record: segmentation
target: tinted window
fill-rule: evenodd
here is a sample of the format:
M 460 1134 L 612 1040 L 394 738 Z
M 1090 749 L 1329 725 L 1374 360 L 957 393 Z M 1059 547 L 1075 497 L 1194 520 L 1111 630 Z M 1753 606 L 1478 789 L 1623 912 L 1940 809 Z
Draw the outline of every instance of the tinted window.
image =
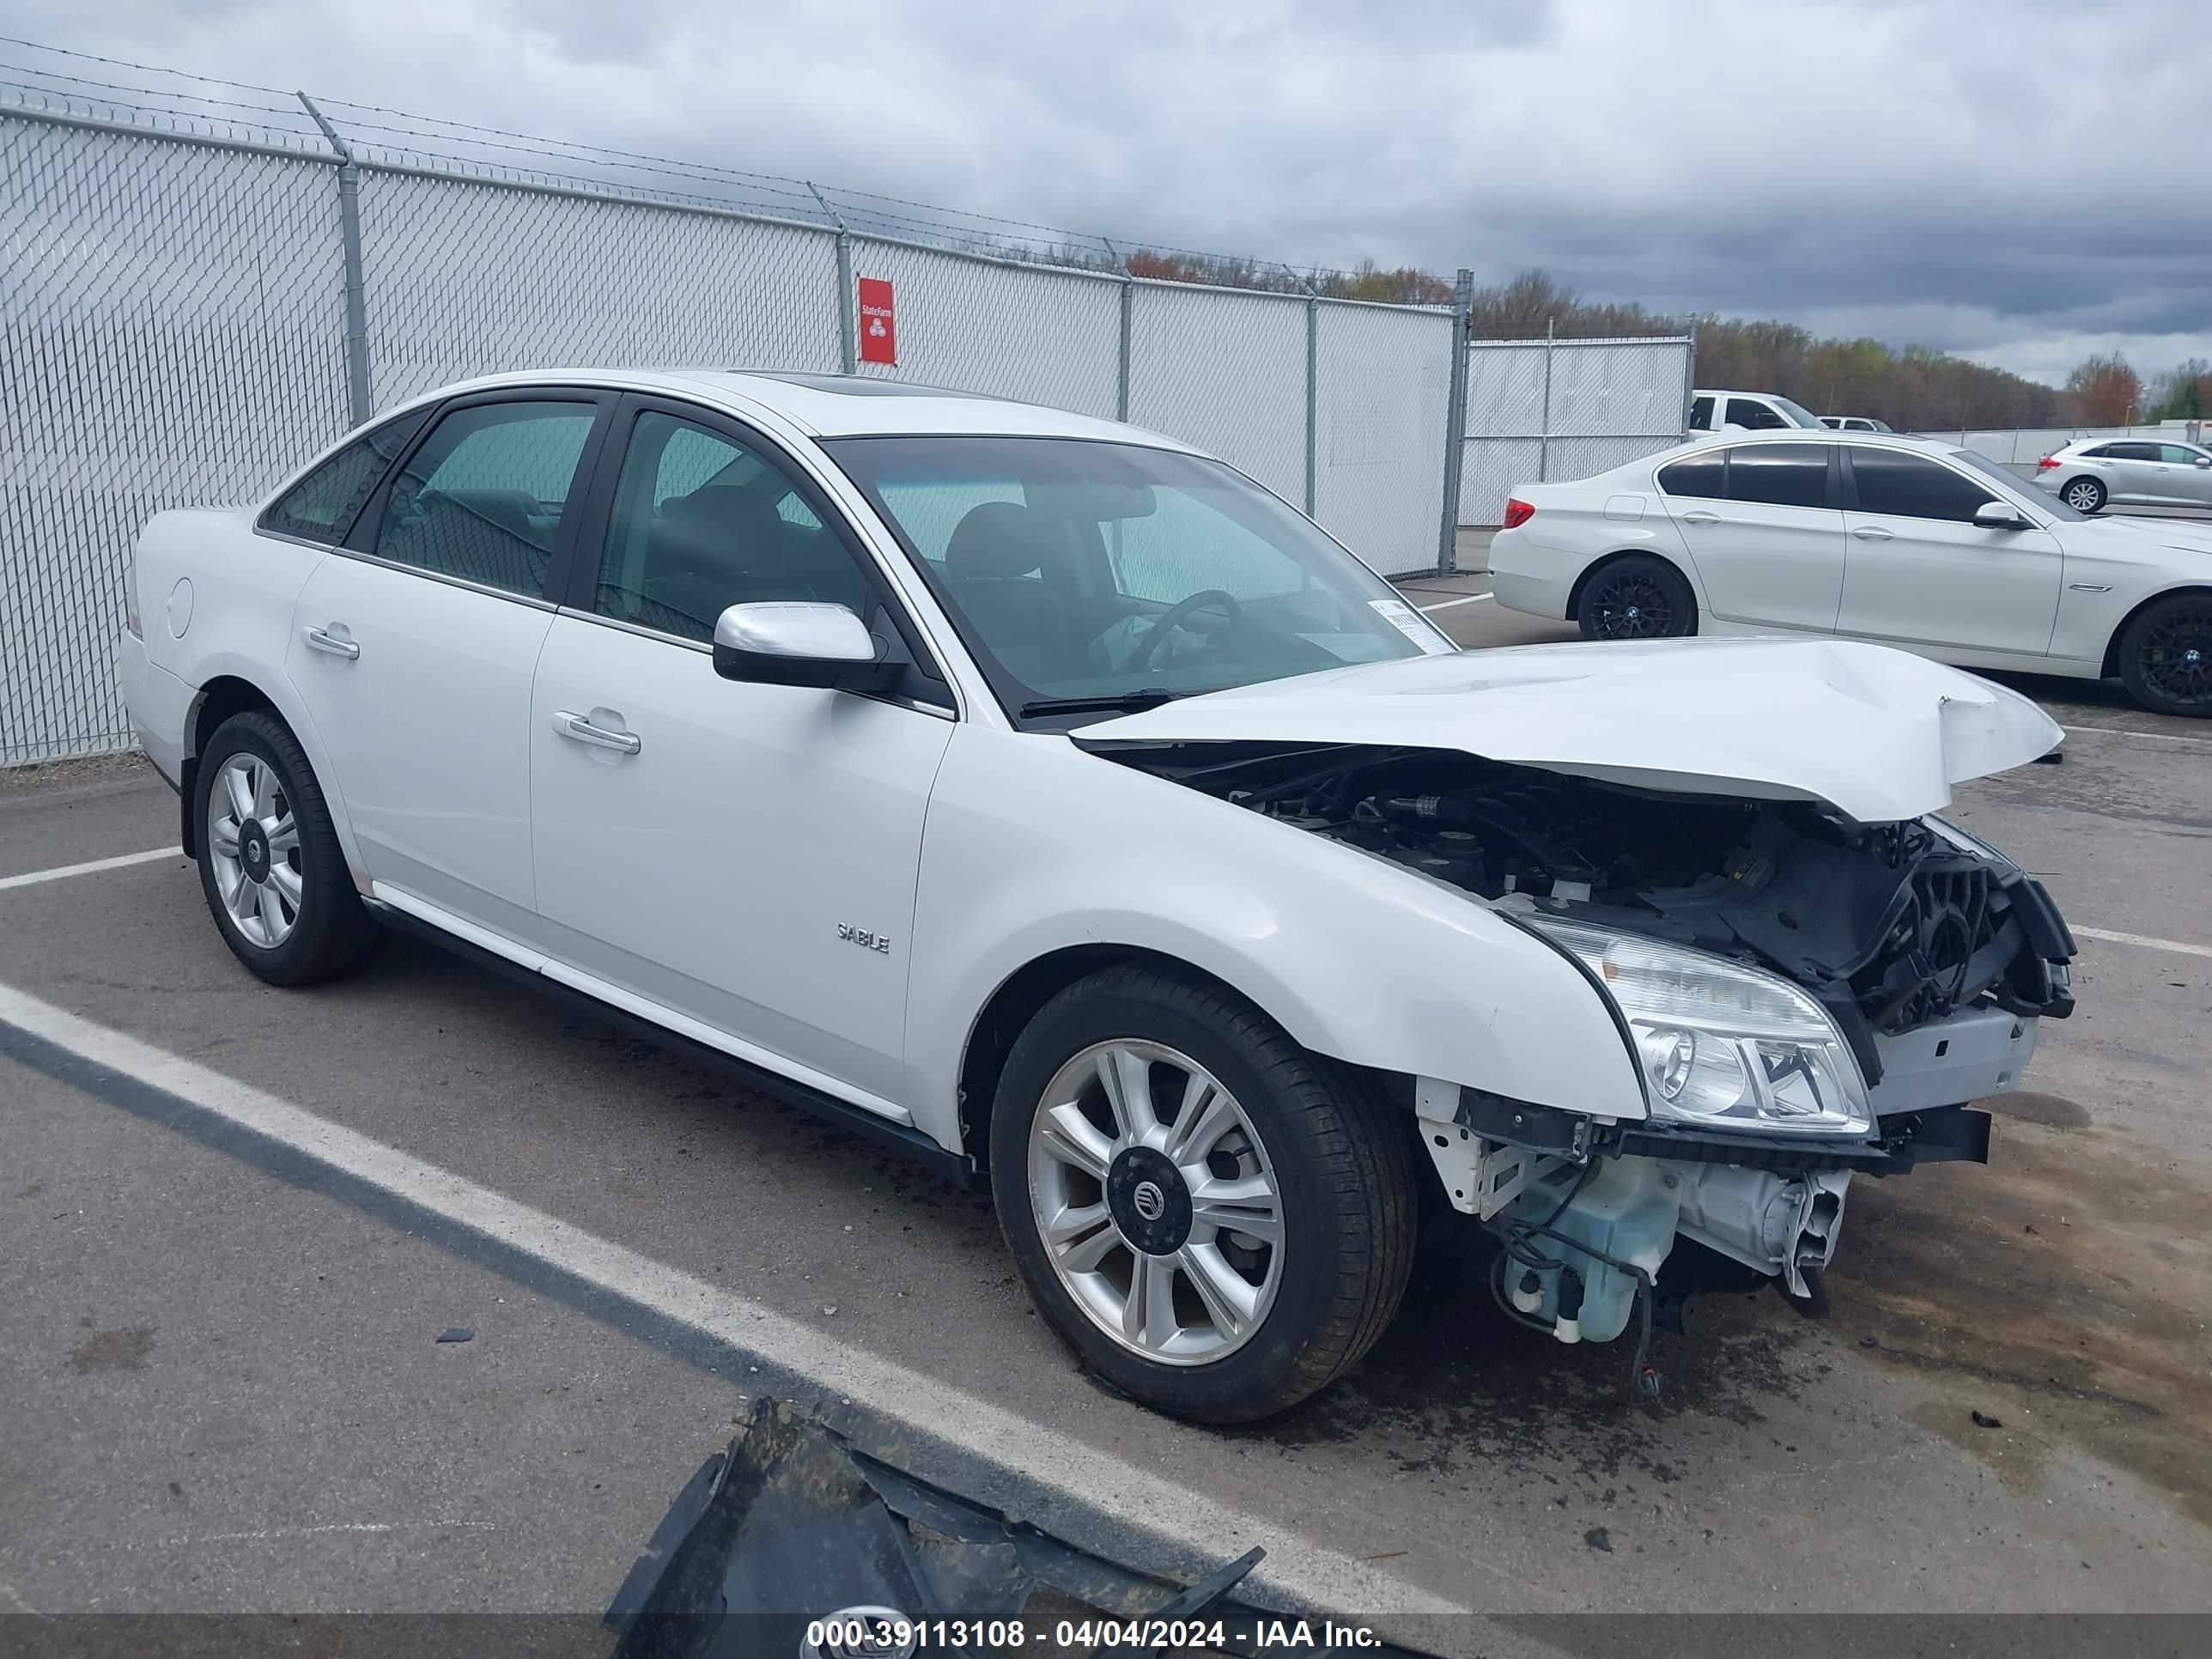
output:
M 594 603 L 599 613 L 696 641 L 710 641 L 721 611 L 736 603 L 817 599 L 842 605 L 867 616 L 866 580 L 842 544 L 811 510 L 781 468 L 753 447 L 723 434 L 655 410 L 638 416 L 620 477 Z
M 2110 459 L 2116 454 L 2119 446 L 2107 444 L 2087 447 L 2078 452 L 2081 457 L 2087 458 Z
M 1730 449 L 1727 485 L 1728 498 L 1735 501 L 1817 508 L 1826 506 L 1829 447 L 1820 443 L 1741 444 Z
M 1791 423 L 1781 413 L 1765 404 L 1739 398 L 1729 399 L 1729 422 L 1748 429 L 1776 429 L 1788 428 Z
M 443 416 L 393 482 L 374 550 L 380 557 L 533 598 L 543 596 L 548 563 L 597 410 L 589 403 L 549 401 L 501 402 L 465 408 Z
M 2130 441 L 2107 445 L 2102 453 L 2107 458 L 2134 461 L 2155 461 L 2160 459 L 2160 446 L 2149 442 Z
M 1864 513 L 1969 522 L 1978 507 L 2000 497 L 1993 491 L 1929 459 L 1901 452 L 1857 447 L 1850 452 L 1858 507 Z
M 1720 499 L 1724 495 L 1725 451 L 1715 450 L 1681 459 L 1660 470 L 1657 478 L 1660 488 L 1669 495 L 1714 499 Z
M 314 541 L 334 544 L 341 542 L 395 456 L 404 448 L 429 412 L 423 409 L 384 423 L 337 453 L 308 474 L 263 516 L 263 527 Z
M 1693 398 L 1688 423 L 1689 428 L 1696 430 L 1709 430 L 1711 427 L 1714 399 L 1709 396 L 1702 396 Z

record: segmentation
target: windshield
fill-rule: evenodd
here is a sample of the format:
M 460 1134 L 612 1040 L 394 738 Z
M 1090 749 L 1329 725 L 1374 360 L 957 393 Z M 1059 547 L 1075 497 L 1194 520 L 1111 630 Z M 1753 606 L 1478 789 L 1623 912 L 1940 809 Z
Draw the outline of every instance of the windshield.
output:
M 1145 447 L 1066 439 L 948 435 L 854 438 L 824 442 L 827 451 L 898 534 L 1004 703 L 1015 714 L 1046 720 L 1110 713 L 1116 699 L 1133 705 L 1343 666 L 1455 648 L 1382 580 L 1300 515 L 1231 468 L 1212 460 Z
M 2002 466 L 1973 450 L 1956 448 L 1948 452 L 1950 459 L 1964 465 L 2002 489 L 2005 497 L 2015 505 L 2031 507 L 2033 512 L 2046 513 L 2063 521 L 2082 522 L 2089 517 L 2064 502 L 2055 494 L 2038 490 L 2031 496 L 2021 480 Z
M 1798 427 L 1817 430 L 1824 429 L 1821 420 L 1790 399 L 1778 395 L 1771 395 L 1769 399 L 1771 404 Z

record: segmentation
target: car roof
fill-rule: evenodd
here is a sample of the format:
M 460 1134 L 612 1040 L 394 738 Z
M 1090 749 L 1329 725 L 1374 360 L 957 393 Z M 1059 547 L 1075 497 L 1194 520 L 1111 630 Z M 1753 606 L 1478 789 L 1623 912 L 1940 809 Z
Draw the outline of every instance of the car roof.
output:
M 724 406 L 741 415 L 767 410 L 814 438 L 868 435 L 972 434 L 1063 437 L 1136 443 L 1196 453 L 1193 447 L 1142 428 L 1006 398 L 885 379 L 791 371 L 698 368 L 544 368 L 481 377 L 409 401 L 417 404 L 461 392 L 540 386 L 584 386 L 657 392 Z

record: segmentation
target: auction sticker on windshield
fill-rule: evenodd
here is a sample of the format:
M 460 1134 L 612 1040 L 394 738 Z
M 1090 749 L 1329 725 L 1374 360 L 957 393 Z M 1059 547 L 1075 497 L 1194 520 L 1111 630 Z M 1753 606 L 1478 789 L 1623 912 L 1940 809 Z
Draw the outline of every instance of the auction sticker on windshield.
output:
M 1429 654 L 1449 654 L 1455 648 L 1424 622 L 1412 607 L 1403 601 L 1394 599 L 1376 599 L 1369 602 L 1372 609 Z

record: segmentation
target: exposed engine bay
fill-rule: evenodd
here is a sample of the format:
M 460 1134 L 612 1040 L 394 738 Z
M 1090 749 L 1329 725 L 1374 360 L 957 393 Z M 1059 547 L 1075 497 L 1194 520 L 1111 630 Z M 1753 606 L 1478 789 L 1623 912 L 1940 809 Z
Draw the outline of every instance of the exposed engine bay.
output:
M 1453 1206 L 1486 1223 L 1499 1243 L 1491 1286 L 1508 1313 L 1565 1341 L 1612 1339 L 1639 1316 L 1643 1333 L 1697 1289 L 1774 1285 L 1803 1312 L 1821 1308 L 1819 1274 L 1834 1251 L 1851 1173 L 1895 1174 L 1931 1159 L 1986 1160 L 1989 1119 L 1966 1103 L 2015 1085 L 2039 1018 L 2069 1015 L 2072 939 L 2043 887 L 1994 850 L 1936 817 L 1863 824 L 1816 802 L 1661 793 L 1431 749 L 1218 744 L 1120 745 L 1102 751 L 1294 827 L 1387 859 L 1537 925 L 1577 923 L 1733 961 L 1790 981 L 1824 1010 L 1856 1061 L 1869 1103 L 1856 1136 L 1786 1136 L 1664 1120 L 1620 1124 L 1423 1078 L 1414 1085 L 1423 1141 Z M 1638 1387 L 1656 1389 L 1638 1344 Z
M 1986 999 L 2016 1016 L 2063 1018 L 2073 1009 L 2065 967 L 2073 944 L 2042 887 L 1991 851 L 1921 820 L 1863 826 L 1809 804 L 1659 793 L 1438 751 L 1334 748 L 1224 756 L 1232 744 L 1115 754 L 1290 825 L 1361 848 L 1492 901 L 1524 894 L 1535 906 L 1693 948 L 1747 956 L 1807 987 L 1835 1017 L 1872 1085 L 1883 1067 L 1871 1034 L 1903 1035 Z

